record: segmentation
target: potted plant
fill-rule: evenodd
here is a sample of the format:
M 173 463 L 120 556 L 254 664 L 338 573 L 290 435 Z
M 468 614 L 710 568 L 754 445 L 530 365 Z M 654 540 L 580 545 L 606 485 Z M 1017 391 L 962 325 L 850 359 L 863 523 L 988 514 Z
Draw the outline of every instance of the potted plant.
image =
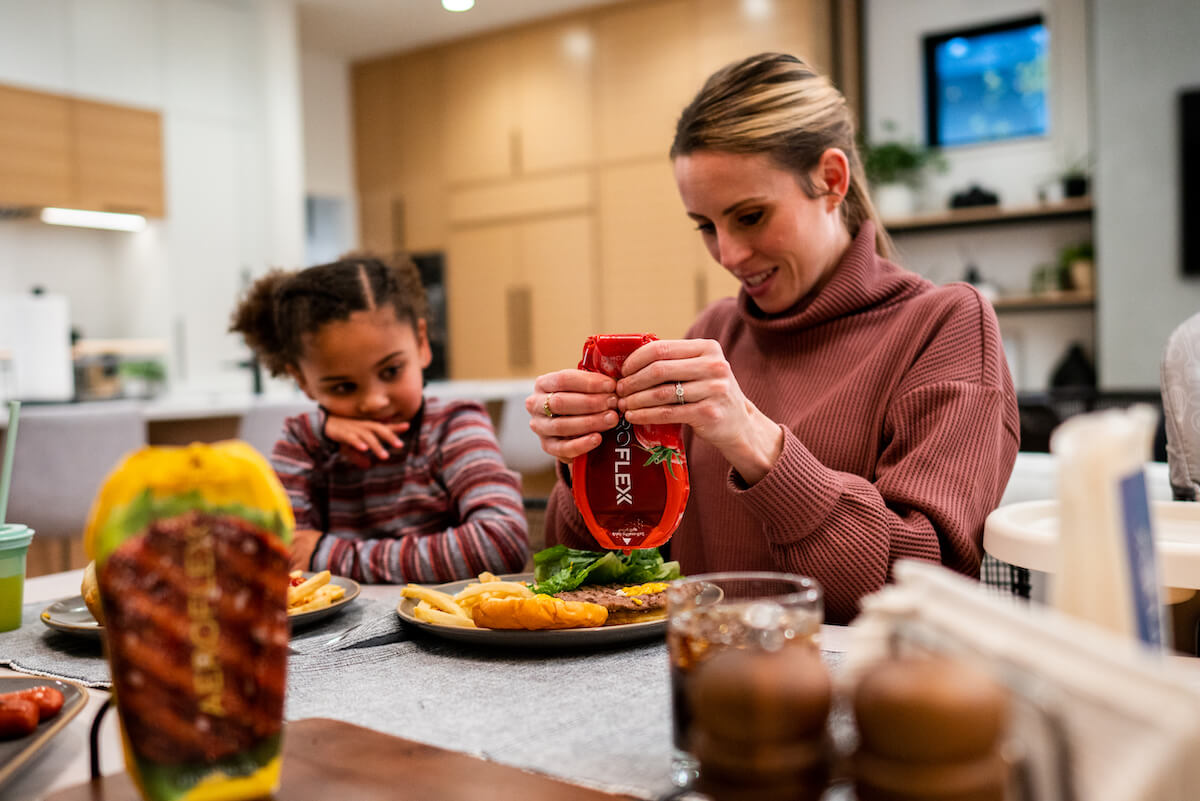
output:
M 118 370 L 122 380 L 123 394 L 127 397 L 148 399 L 158 394 L 166 377 L 165 368 L 161 361 L 153 359 L 145 359 L 120 363 Z
M 1069 162 L 1067 166 L 1059 176 L 1062 184 L 1063 196 L 1067 198 L 1082 197 L 1087 195 L 1089 190 L 1091 162 L 1088 155 Z
M 921 185 L 926 167 L 945 170 L 945 162 L 940 153 L 910 140 L 890 139 L 878 142 L 864 141 L 859 145 L 864 168 L 877 211 L 884 217 L 902 217 L 912 213 L 915 206 L 915 189 Z M 889 120 L 883 123 L 884 130 L 894 137 L 895 123 Z

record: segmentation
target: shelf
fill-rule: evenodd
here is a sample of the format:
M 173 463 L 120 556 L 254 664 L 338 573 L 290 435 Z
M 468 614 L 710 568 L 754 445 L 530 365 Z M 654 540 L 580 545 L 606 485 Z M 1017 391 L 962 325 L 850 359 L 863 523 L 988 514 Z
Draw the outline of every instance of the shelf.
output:
M 1038 295 L 1008 296 L 998 298 L 992 302 L 997 312 L 1014 312 L 1055 311 L 1075 309 L 1092 309 L 1095 304 L 1094 294 L 1090 292 L 1060 291 Z
M 989 206 L 963 208 L 884 221 L 885 228 L 891 233 L 929 231 L 964 226 L 993 225 L 1090 218 L 1094 206 L 1090 197 L 1066 199 L 1061 202 L 1015 207 Z

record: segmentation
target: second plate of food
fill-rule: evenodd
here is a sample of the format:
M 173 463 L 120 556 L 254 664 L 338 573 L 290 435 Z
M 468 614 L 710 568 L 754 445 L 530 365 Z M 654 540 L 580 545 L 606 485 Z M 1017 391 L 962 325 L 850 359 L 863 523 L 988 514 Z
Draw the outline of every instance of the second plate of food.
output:
M 336 614 L 357 598 L 361 591 L 360 585 L 352 579 L 346 577 L 330 575 L 326 584 L 317 587 L 310 597 L 300 599 L 299 605 L 293 605 L 293 587 L 289 591 L 289 622 L 293 628 L 307 625 Z M 307 581 L 319 574 L 305 572 L 299 575 Z M 330 593 L 324 587 L 332 588 L 334 592 Z
M 415 618 L 413 611 L 419 600 L 415 598 L 403 598 L 395 609 L 402 621 L 429 633 L 450 640 L 491 646 L 552 649 L 585 646 L 603 646 L 629 643 L 652 639 L 662 639 L 666 630 L 666 619 L 581 628 L 537 630 L 510 630 L 462 627 L 436 624 Z M 426 587 L 453 595 L 469 585 L 477 583 L 478 579 L 469 579 Z M 500 576 L 506 581 L 530 582 L 534 578 L 531 573 Z
M 76 636 L 97 639 L 103 635 L 104 627 L 95 618 L 87 607 L 81 594 L 58 600 L 48 605 L 39 616 L 44 625 L 56 631 Z M 360 585 L 352 579 L 340 576 L 331 576 L 327 585 L 342 589 L 342 596 L 314 608 L 307 608 L 296 611 L 289 610 L 289 623 L 294 628 L 305 626 L 338 613 L 358 597 L 361 591 Z M 304 573 L 305 578 L 312 577 L 312 573 Z

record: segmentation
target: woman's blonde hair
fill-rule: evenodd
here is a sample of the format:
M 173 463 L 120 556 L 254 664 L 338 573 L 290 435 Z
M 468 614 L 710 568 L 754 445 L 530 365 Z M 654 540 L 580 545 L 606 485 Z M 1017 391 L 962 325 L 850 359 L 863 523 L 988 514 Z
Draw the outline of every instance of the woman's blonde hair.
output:
M 853 237 L 866 219 L 875 222 L 875 250 L 886 259 L 892 257 L 893 245 L 871 201 L 855 138 L 855 122 L 842 94 L 825 78 L 795 56 L 764 52 L 729 65 L 712 74 L 680 116 L 670 153 L 671 159 L 700 150 L 766 155 L 779 167 L 793 172 L 805 193 L 813 199 L 821 195 L 810 176 L 826 149 L 839 148 L 846 154 L 850 169 L 849 187 L 840 208 L 847 229 Z

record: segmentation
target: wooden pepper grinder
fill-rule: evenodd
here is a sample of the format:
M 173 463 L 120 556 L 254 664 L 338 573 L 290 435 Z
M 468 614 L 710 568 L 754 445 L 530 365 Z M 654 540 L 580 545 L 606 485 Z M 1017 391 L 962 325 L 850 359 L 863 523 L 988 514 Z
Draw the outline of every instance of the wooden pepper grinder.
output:
M 1001 737 L 1008 723 L 1011 699 L 1008 690 L 982 671 L 958 661 L 938 656 L 887 659 L 868 670 L 857 686 L 853 704 L 861 742 L 851 761 L 858 801 L 1004 801 L 1008 768 L 1000 753 Z

